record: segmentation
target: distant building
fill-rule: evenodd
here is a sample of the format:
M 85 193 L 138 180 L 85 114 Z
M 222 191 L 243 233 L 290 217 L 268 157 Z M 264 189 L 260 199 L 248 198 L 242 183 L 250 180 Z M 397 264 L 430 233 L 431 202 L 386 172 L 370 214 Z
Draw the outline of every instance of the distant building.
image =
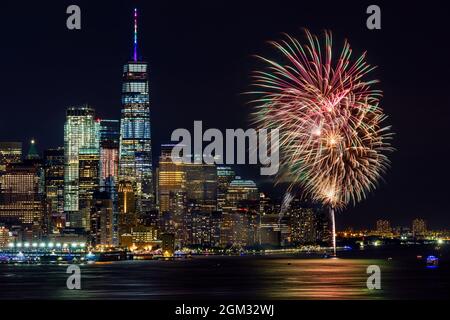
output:
M 388 220 L 384 220 L 380 219 L 381 220 L 377 220 L 376 225 L 376 232 L 379 236 L 386 237 L 392 236 L 392 229 Z
M 10 242 L 10 234 L 9 229 L 3 226 L 0 226 L 0 248 L 5 248 L 7 247 L 9 242 Z
M 426 236 L 427 230 L 426 224 L 425 220 L 418 218 L 416 219 L 414 219 L 412 223 L 412 231 L 413 237 L 418 238 Z
M 171 257 L 174 255 L 175 249 L 175 238 L 174 234 L 168 233 L 162 233 L 160 237 L 162 242 L 161 247 L 163 255 L 167 257 Z

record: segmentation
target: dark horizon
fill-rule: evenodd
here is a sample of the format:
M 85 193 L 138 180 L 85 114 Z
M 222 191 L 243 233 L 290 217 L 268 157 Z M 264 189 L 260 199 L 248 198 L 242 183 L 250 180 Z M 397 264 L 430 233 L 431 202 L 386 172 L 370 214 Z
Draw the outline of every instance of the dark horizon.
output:
M 395 133 L 393 144 L 397 151 L 391 154 L 392 165 L 377 190 L 369 195 L 368 199 L 337 215 L 338 230 L 348 226 L 374 228 L 377 219 L 389 219 L 392 225 L 410 225 L 413 218 L 424 218 L 432 229 L 450 229 L 450 217 L 445 199 L 450 190 L 447 184 L 449 173 L 446 162 L 448 157 L 446 131 L 450 118 L 448 88 L 450 84 L 443 70 L 450 69 L 450 45 L 444 40 L 447 32 L 441 27 L 446 13 L 432 11 L 434 6 L 423 7 L 410 3 L 379 3 L 382 10 L 382 30 L 369 31 L 365 26 L 367 6 L 372 3 L 361 1 L 346 4 L 281 1 L 276 3 L 249 1 L 245 3 L 225 1 L 188 3 L 171 4 L 146 2 L 122 3 L 77 1 L 42 4 L 4 1 L 1 5 L 2 49 L 0 56 L 4 62 L 1 89 L 3 113 L 0 119 L 0 141 L 23 141 L 23 152 L 27 152 L 29 139 L 36 138 L 38 151 L 63 145 L 63 127 L 67 107 L 87 103 L 96 109 L 97 116 L 104 119 L 120 119 L 122 67 L 133 56 L 132 35 L 132 9 L 139 8 L 139 51 L 150 67 L 150 94 L 153 158 L 156 165 L 161 144 L 170 142 L 170 133 L 177 128 L 192 129 L 194 120 L 202 120 L 205 128 L 249 128 L 247 97 L 241 94 L 249 89 L 251 71 L 261 66 L 253 55 L 273 56 L 276 52 L 267 44 L 268 40 L 279 39 L 283 31 L 303 40 L 302 26 L 317 34 L 324 29 L 332 29 L 336 47 L 340 46 L 344 38 L 348 39 L 356 55 L 367 49 L 369 63 L 379 66 L 374 75 L 382 81 L 379 87 L 385 92 L 381 104 Z M 237 174 L 257 181 L 264 192 L 273 189 L 270 179 L 260 176 L 257 166 L 235 166 Z M 74 3 L 81 7 L 81 31 L 71 31 L 66 28 L 66 7 Z

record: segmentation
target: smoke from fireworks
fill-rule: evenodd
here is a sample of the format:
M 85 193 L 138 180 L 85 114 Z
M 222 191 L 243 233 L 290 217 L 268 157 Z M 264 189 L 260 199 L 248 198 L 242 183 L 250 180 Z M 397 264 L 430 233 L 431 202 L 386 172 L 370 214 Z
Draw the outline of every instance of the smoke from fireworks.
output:
M 370 73 L 374 68 L 365 61 L 366 52 L 354 60 L 349 43 L 345 41 L 339 56 L 333 57 L 331 32 L 325 32 L 323 48 L 318 37 L 305 30 L 308 44 L 302 44 L 297 40 L 287 35 L 285 40 L 270 43 L 282 54 L 279 62 L 260 57 L 267 65 L 266 70 L 256 72 L 253 85 L 258 89 L 251 93 L 259 95 L 255 102 L 254 122 L 261 128 L 280 128 L 280 142 L 281 170 L 277 180 L 288 179 L 291 183 L 289 190 L 300 188 L 311 199 L 336 209 L 341 209 L 350 203 L 354 204 L 365 198 L 367 194 L 375 188 L 378 180 L 390 164 L 385 152 L 392 151 L 389 142 L 391 138 L 390 127 L 382 125 L 386 117 L 378 103 L 383 92 L 372 87 L 379 81 L 367 79 Z

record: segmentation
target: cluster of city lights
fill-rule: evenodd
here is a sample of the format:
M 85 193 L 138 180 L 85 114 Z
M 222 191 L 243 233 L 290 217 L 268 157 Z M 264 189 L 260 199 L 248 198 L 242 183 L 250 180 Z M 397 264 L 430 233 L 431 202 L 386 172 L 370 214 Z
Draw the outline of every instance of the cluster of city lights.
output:
M 86 243 L 82 242 L 63 243 L 59 243 L 47 242 L 49 243 L 41 242 L 39 243 L 35 242 L 31 243 L 27 242 L 21 243 L 23 242 L 18 242 L 14 243 L 9 243 L 8 246 L 10 248 L 70 248 L 82 248 L 86 247 Z

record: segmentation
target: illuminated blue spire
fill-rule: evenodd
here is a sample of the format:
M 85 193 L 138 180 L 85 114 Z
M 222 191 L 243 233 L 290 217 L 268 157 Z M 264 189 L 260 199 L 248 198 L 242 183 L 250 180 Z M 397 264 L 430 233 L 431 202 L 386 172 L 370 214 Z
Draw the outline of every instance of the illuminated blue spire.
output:
M 137 44 L 138 46 L 137 39 L 137 16 L 138 18 L 137 8 L 135 8 L 134 11 L 134 51 L 133 58 L 135 62 L 138 60 L 137 49 Z

